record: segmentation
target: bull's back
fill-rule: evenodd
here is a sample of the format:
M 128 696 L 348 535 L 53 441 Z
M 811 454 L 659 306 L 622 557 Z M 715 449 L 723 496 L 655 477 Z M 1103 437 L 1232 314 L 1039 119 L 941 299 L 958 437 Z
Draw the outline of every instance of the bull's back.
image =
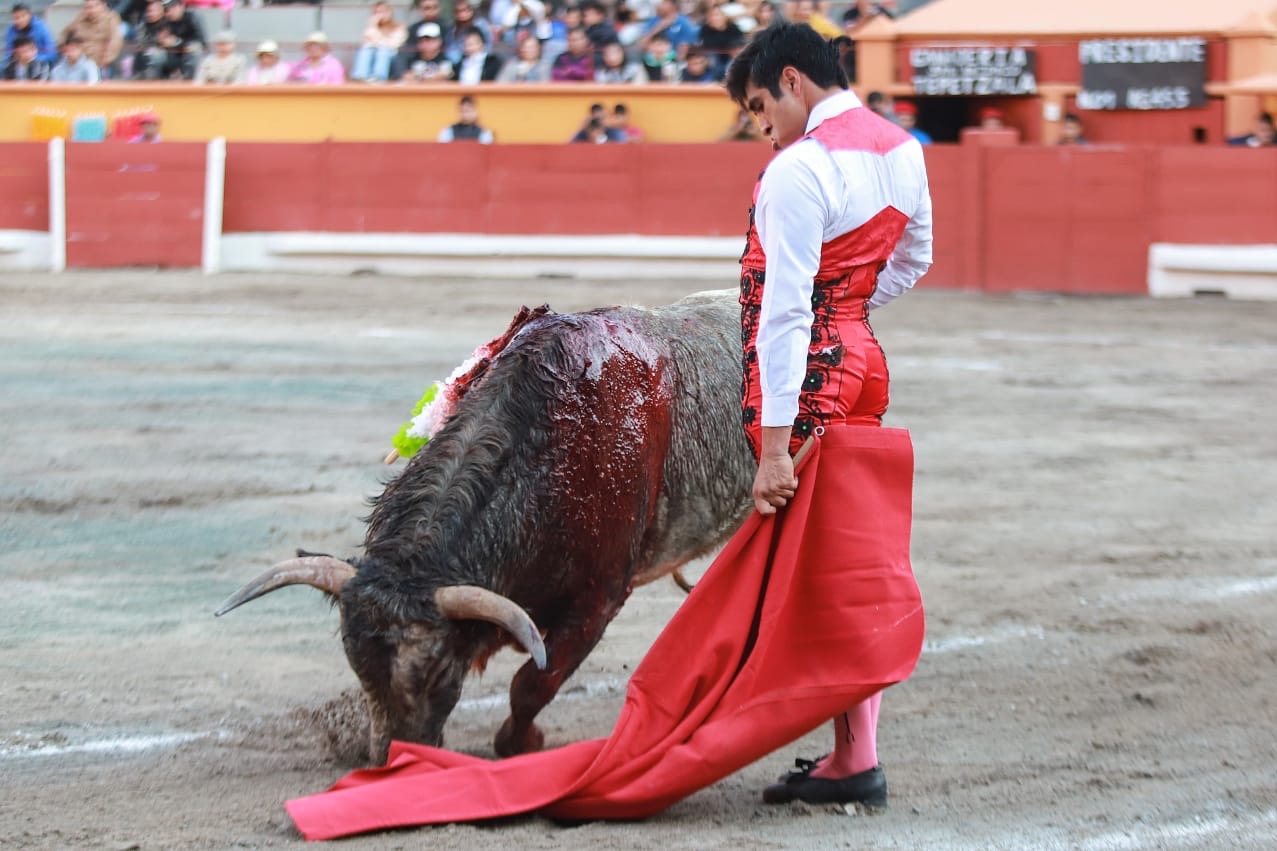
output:
M 740 423 L 741 352 L 740 345 L 740 309 L 734 289 L 696 294 L 675 304 L 652 311 L 653 335 L 668 340 L 676 382 L 668 452 L 663 463 L 663 484 L 660 502 L 650 532 L 650 545 L 636 573 L 636 583 L 650 581 L 721 545 L 739 526 L 749 511 L 754 462 Z

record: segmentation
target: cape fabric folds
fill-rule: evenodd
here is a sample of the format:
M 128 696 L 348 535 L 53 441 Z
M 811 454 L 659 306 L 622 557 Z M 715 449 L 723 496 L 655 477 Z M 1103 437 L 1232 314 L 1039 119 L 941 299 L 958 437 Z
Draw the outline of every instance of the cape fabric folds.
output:
M 754 513 L 722 551 L 641 662 L 628 685 L 624 707 L 610 737 L 496 761 L 395 741 L 385 767 L 352 772 L 324 793 L 288 801 L 287 808 L 302 835 L 313 841 L 388 828 L 480 820 L 535 811 L 563 819 L 633 819 L 649 816 L 796 739 L 884 687 L 904 680 L 912 671 L 922 648 L 924 613 L 909 562 L 913 460 L 908 432 L 892 428 L 830 427 L 799 466 L 799 492 L 788 507 L 770 518 Z

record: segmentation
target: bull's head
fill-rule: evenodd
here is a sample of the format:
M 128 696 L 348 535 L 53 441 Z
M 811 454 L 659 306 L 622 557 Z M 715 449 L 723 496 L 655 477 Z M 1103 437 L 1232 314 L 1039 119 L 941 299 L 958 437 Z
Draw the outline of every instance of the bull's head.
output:
M 336 600 L 341 612 L 343 645 L 349 661 L 365 691 L 370 717 L 370 754 L 373 762 L 384 762 L 392 738 L 437 746 L 441 743 L 443 725 L 458 699 L 474 654 L 461 634 L 460 625 L 468 621 L 486 621 L 506 629 L 531 655 L 538 668 L 545 668 L 546 652 L 540 633 L 529 615 L 510 599 L 478 586 L 447 586 L 436 589 L 432 598 L 440 617 L 434 622 L 412 622 L 405 619 L 399 607 L 378 600 L 376 595 L 348 585 L 358 572 L 354 565 L 329 556 L 305 556 L 278 564 L 240 589 L 215 612 L 218 617 L 249 601 L 287 585 L 306 584 L 326 592 Z

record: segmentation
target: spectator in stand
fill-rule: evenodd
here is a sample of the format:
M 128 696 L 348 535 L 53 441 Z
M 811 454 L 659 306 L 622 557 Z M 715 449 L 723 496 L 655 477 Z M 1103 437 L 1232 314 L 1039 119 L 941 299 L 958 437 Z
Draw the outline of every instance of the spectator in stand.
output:
M 602 60 L 595 73 L 595 82 L 604 83 L 644 84 L 648 83 L 648 76 L 640 62 L 629 61 L 620 42 L 613 42 L 604 47 L 601 54 Z
M 158 143 L 162 140 L 159 134 L 159 119 L 154 113 L 145 113 L 139 119 L 141 132 L 128 140 L 131 143 Z
M 569 33 L 567 50 L 557 56 L 551 68 L 551 77 L 555 82 L 582 82 L 594 80 L 594 58 L 589 40 L 583 28 L 578 27 Z
M 163 79 L 177 78 L 191 80 L 195 75 L 197 54 L 206 47 L 206 39 L 197 17 L 187 9 L 184 0 L 165 0 L 164 8 L 167 30 L 159 35 L 159 44 L 167 51 L 158 76 Z
M 696 45 L 709 56 L 712 70 L 717 80 L 723 79 L 728 63 L 745 44 L 745 36 L 735 22 L 729 19 L 722 6 L 716 3 L 707 10 L 704 23 L 700 28 Z
M 153 80 L 159 77 L 168 53 L 160 43 L 160 35 L 169 33 L 169 22 L 165 16 L 162 0 L 150 0 L 146 6 L 141 20 L 133 29 L 134 47 L 131 75 L 134 80 Z
M 407 38 L 407 28 L 394 18 L 393 8 L 383 0 L 373 5 L 372 11 L 362 36 L 362 44 L 355 56 L 351 72 L 351 79 L 370 82 L 386 82 L 390 77 L 394 60 Z
M 580 7 L 573 0 L 559 6 L 552 17 L 547 21 L 548 35 L 543 45 L 543 51 L 547 56 L 556 57 L 567 49 L 568 34 L 572 30 L 583 26 L 583 18 Z
M 884 0 L 880 2 L 871 2 L 871 0 L 854 0 L 842 15 L 843 31 L 854 36 L 854 32 L 877 16 L 882 15 L 888 18 L 894 18 L 895 0 Z
M 511 0 L 479 0 L 478 4 L 480 11 L 484 15 L 496 42 L 504 42 L 504 21 L 512 5 Z
M 279 45 L 273 40 L 266 40 L 259 43 L 256 53 L 257 63 L 247 71 L 245 82 L 251 85 L 273 85 L 287 82 L 290 72 L 290 67 L 280 60 Z
M 583 129 L 578 132 L 571 140 L 572 143 L 598 144 L 609 143 L 622 143 L 627 141 L 622 133 L 607 126 L 605 119 L 600 117 L 592 117 Z
M 545 5 L 539 0 L 514 0 L 502 23 L 503 41 L 516 46 L 524 39 L 531 37 L 544 41 L 552 38 L 551 25 L 547 19 Z
M 732 21 L 742 33 L 747 35 L 759 25 L 753 15 L 758 5 L 757 0 L 753 0 L 747 5 L 739 0 L 715 0 L 715 5 L 721 8 L 728 20 Z
M 765 0 L 758 5 L 755 15 L 756 24 L 755 32 L 765 29 L 778 20 L 784 20 L 774 3 Z
M 645 50 L 649 49 L 653 40 L 658 36 L 664 36 L 675 51 L 679 60 L 685 58 L 688 50 L 697 40 L 699 31 L 696 25 L 680 13 L 675 0 L 659 0 L 656 9 L 656 15 L 647 21 L 645 32 L 638 42 L 639 47 Z
M 739 109 L 736 119 L 719 138 L 719 142 L 734 141 L 761 141 L 766 138 L 762 133 L 751 113 L 745 109 Z
M 496 78 L 499 83 L 529 83 L 550 82 L 550 73 L 543 60 L 541 42 L 535 38 L 525 38 L 518 46 L 516 55 L 507 61 Z
M 623 104 L 614 105 L 613 111 L 607 120 L 608 127 L 623 134 L 627 142 L 634 143 L 640 143 L 646 141 L 646 132 L 634 125 L 630 121 L 628 108 Z
M 1244 136 L 1234 137 L 1227 140 L 1227 144 L 1234 146 L 1241 146 L 1255 148 L 1269 147 L 1277 144 L 1277 134 L 1275 130 L 1273 116 L 1269 113 L 1265 112 L 1258 115 L 1252 127 L 1252 132 Z
M 443 53 L 442 31 L 437 25 L 427 25 L 417 43 L 417 53 L 401 80 L 406 82 L 423 83 L 450 82 L 454 77 L 452 64 Z
M 814 0 L 796 0 L 791 6 L 792 11 L 789 17 L 794 23 L 804 23 L 810 26 L 825 39 L 832 39 L 844 34 L 844 31 L 820 12 Z
M 80 43 L 83 54 L 104 74 L 118 58 L 123 46 L 122 23 L 118 15 L 107 7 L 103 0 L 83 0 L 83 5 L 62 33 L 65 54 L 65 43 L 69 36 L 75 35 Z
M 477 142 L 481 144 L 491 144 L 495 141 L 491 131 L 482 127 L 479 123 L 478 112 L 473 97 L 466 95 L 460 99 L 458 108 L 459 120 L 455 123 L 443 129 L 437 137 L 437 141 L 441 143 L 464 142 Z
M 908 132 L 924 146 L 933 144 L 932 136 L 917 127 L 917 107 L 913 102 L 897 101 L 894 106 L 894 113 L 900 127 Z
M 680 63 L 676 52 L 669 40 L 664 34 L 658 34 L 649 40 L 647 48 L 644 52 L 642 59 L 649 81 L 654 82 L 676 82 L 679 76 L 680 68 Z
M 417 6 L 420 17 L 408 26 L 406 40 L 399 53 L 392 68 L 391 77 L 396 80 L 418 57 L 418 44 L 424 31 L 435 28 L 441 36 L 448 23 L 441 18 L 441 0 L 418 0 Z
M 597 54 L 606 46 L 613 43 L 619 43 L 618 33 L 613 25 L 608 19 L 606 8 L 600 0 L 586 0 L 581 5 L 582 24 L 589 39 Z
M 645 28 L 644 19 L 639 16 L 632 7 L 622 0 L 616 7 L 614 18 L 619 41 L 626 47 L 636 44 L 638 40 L 643 34 Z
M 473 30 L 477 30 L 483 35 L 485 43 L 490 46 L 494 44 L 492 30 L 485 19 L 477 15 L 471 0 L 456 0 L 453 11 L 454 21 L 452 26 L 444 30 L 444 51 L 450 61 L 455 65 L 459 64 L 464 54 L 464 41 L 466 34 Z
M 138 31 L 145 19 L 145 12 L 150 0 L 121 0 L 121 2 L 108 4 L 120 16 L 123 26 L 123 38 L 126 46 L 134 44 L 138 37 Z
M 1063 145 L 1089 145 L 1089 140 L 1085 137 L 1083 125 L 1080 116 L 1074 113 L 1068 113 L 1064 116 L 1061 128 L 1061 133 L 1058 144 Z
M 235 5 L 235 0 L 187 0 L 188 5 L 199 8 L 219 8 L 227 12 L 232 11 Z
M 195 75 L 195 84 L 235 84 L 243 82 L 247 71 L 247 61 L 244 56 L 235 52 L 235 37 L 233 32 L 223 31 L 216 35 L 213 42 L 214 52 L 202 59 Z
M 830 41 L 838 49 L 839 63 L 850 83 L 854 83 L 856 79 L 856 53 L 854 41 L 846 35 L 841 35 Z
M 1000 130 L 1005 129 L 1003 114 L 1000 110 L 994 107 L 986 107 L 980 111 L 980 129 L 985 130 Z
M 679 73 L 678 82 L 692 84 L 713 84 L 720 81 L 711 65 L 710 57 L 696 47 L 689 49 L 686 62 Z
M 866 98 L 866 105 L 868 109 L 882 117 L 894 123 L 898 123 L 893 107 L 892 100 L 880 91 L 871 91 Z
M 345 75 L 343 67 L 337 59 L 331 55 L 328 37 L 321 30 L 311 34 L 303 44 L 304 57 L 293 65 L 288 78 L 289 82 L 297 82 L 313 85 L 339 85 L 345 82 Z
M 86 55 L 83 43 L 79 36 L 72 33 L 65 38 L 61 50 L 61 59 L 53 68 L 49 76 L 49 81 L 57 83 L 86 84 L 97 84 L 100 79 L 100 73 L 96 64 Z
M 13 41 L 12 54 L 0 73 L 0 79 L 8 81 L 47 81 L 52 68 L 49 63 L 39 58 L 38 49 L 34 40 L 27 36 L 19 36 Z
M 32 14 L 30 7 L 24 2 L 18 2 L 12 6 L 12 21 L 6 32 L 4 46 L 3 62 L 8 63 L 12 56 L 16 40 L 21 37 L 30 38 L 35 45 L 37 50 L 37 58 L 50 66 L 58 60 L 59 56 L 57 45 L 46 24 Z
M 502 65 L 500 58 L 489 53 L 483 33 L 477 29 L 471 29 L 463 38 L 463 57 L 460 63 L 453 66 L 454 80 L 466 85 L 475 85 L 481 82 L 488 82 L 496 80 Z

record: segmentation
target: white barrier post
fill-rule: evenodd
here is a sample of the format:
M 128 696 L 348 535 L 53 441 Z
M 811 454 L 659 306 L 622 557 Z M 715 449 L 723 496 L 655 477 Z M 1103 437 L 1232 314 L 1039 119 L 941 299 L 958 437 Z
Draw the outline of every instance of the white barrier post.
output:
M 56 273 L 64 271 L 66 267 L 66 187 L 65 140 L 60 137 L 49 140 L 48 153 L 49 217 L 50 256 L 49 260 L 50 271 Z
M 223 217 L 226 143 L 224 138 L 219 137 L 210 140 L 207 147 L 202 250 L 202 270 L 205 275 L 219 274 L 221 266 L 221 244 Z

